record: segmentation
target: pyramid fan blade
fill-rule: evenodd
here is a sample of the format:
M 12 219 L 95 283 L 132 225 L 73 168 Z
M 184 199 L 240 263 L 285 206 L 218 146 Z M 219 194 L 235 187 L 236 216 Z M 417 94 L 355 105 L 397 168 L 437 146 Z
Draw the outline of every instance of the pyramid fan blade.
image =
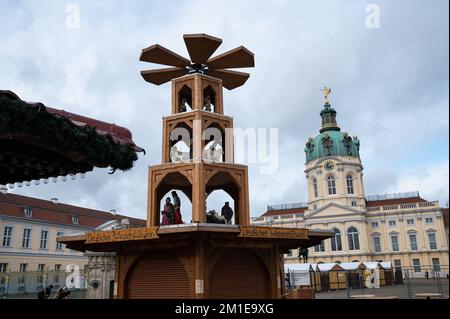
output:
M 187 34 L 183 36 L 188 51 L 192 62 L 195 64 L 205 64 L 207 61 L 220 45 L 221 45 L 222 41 L 221 39 L 204 34 Z
M 210 69 L 218 69 L 233 68 L 254 67 L 255 63 L 254 62 L 254 54 L 243 46 L 241 46 L 217 56 L 207 61 L 207 64 Z
M 246 73 L 228 70 L 212 70 L 208 71 L 207 75 L 214 77 L 220 78 L 223 82 L 223 86 L 228 89 L 231 90 L 238 87 L 243 85 L 247 80 L 249 78 L 250 74 Z
M 140 58 L 140 61 L 142 61 L 160 64 L 179 67 L 185 67 L 190 65 L 190 61 L 187 59 L 173 52 L 168 49 L 156 44 L 142 50 Z
M 173 79 L 184 75 L 188 73 L 187 72 L 184 68 L 166 68 L 162 69 L 158 69 L 145 71 L 141 71 L 141 75 L 146 81 L 156 85 L 160 85 L 169 81 Z

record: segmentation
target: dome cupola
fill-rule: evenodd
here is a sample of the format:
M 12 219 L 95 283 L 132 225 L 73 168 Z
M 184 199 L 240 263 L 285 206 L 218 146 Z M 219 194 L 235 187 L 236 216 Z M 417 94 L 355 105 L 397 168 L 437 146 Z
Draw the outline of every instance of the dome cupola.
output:
M 306 144 L 305 150 L 307 163 L 316 159 L 329 156 L 348 156 L 359 157 L 360 140 L 356 136 L 352 137 L 347 133 L 341 131 L 337 124 L 336 117 L 337 112 L 332 108 L 329 102 L 328 97 L 332 90 L 326 87 L 323 90 L 325 98 L 323 110 L 319 113 L 322 119 L 322 127 L 319 132 L 321 133 L 313 138 L 309 138 Z

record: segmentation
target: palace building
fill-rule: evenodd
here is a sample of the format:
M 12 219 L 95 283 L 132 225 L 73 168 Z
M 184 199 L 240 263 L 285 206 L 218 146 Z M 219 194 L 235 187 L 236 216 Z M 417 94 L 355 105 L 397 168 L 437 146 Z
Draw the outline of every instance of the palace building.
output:
M 59 203 L 55 200 L 43 200 L 9 193 L 0 195 L 0 273 L 14 272 L 45 271 L 64 271 L 67 265 L 76 265 L 83 269 L 88 263 L 88 257 L 83 253 L 66 248 L 65 245 L 56 241 L 57 236 L 76 234 L 89 232 L 113 220 L 120 221 L 128 218 L 130 228 L 145 226 L 145 220 L 138 219 L 107 212 L 95 210 Z
M 448 246 L 448 209 L 441 208 L 438 201 L 428 201 L 420 197 L 418 192 L 384 195 L 366 196 L 364 188 L 363 167 L 360 156 L 360 139 L 340 130 L 336 120 L 336 112 L 331 106 L 328 100 L 329 89 L 325 88 L 325 105 L 321 112 L 322 126 L 317 136 L 308 140 L 305 147 L 306 159 L 305 175 L 307 182 L 308 203 L 299 203 L 269 206 L 264 214 L 251 220 L 253 225 L 268 225 L 280 227 L 304 227 L 314 229 L 326 229 L 335 231 L 335 236 L 308 250 L 308 262 L 315 263 L 365 262 L 376 261 L 390 262 L 397 267 L 411 267 L 417 272 L 421 272 L 421 267 L 445 268 L 448 272 L 449 253 Z M 286 263 L 299 262 L 300 258 L 297 249 L 284 256 Z

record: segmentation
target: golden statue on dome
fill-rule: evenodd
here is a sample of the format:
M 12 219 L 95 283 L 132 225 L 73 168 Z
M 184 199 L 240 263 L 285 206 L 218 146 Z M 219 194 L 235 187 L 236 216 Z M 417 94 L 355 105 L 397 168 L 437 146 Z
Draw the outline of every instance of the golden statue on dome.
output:
M 321 89 L 322 93 L 323 91 L 324 97 L 324 102 L 325 104 L 329 104 L 329 102 L 328 98 L 331 93 L 331 89 L 325 86 L 324 89 Z

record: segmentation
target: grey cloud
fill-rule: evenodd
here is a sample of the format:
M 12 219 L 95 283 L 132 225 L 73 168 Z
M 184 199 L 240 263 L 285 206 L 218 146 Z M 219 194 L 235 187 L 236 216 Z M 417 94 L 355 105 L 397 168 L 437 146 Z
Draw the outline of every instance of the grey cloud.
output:
M 260 176 L 257 165 L 250 165 L 251 214 L 257 215 L 263 212 L 267 204 L 306 200 L 303 147 L 308 137 L 317 134 L 320 124 L 319 112 L 322 106 L 321 88 L 326 85 L 333 89 L 331 101 L 338 114 L 338 122 L 343 130 L 361 138 L 367 194 L 415 190 L 417 178 L 407 179 L 424 170 L 431 181 L 443 183 L 438 170 L 448 175 L 448 147 L 448 2 L 438 0 L 428 3 L 421 1 L 377 1 L 381 10 L 381 29 L 367 29 L 364 23 L 367 15 L 365 8 L 370 1 L 353 2 L 333 1 L 235 1 L 230 11 L 230 1 L 215 1 L 213 15 L 209 13 L 210 2 L 198 0 L 167 5 L 166 1 L 93 2 L 80 0 L 81 27 L 77 31 L 65 28 L 65 3 L 50 1 L 24 1 L 16 5 L 0 3 L 0 31 L 2 35 L 0 50 L 0 88 L 14 90 L 21 98 L 127 126 L 132 130 L 135 142 L 148 151 L 130 172 L 108 175 L 106 170 L 96 170 L 84 180 L 21 189 L 16 192 L 46 198 L 59 197 L 61 201 L 84 204 L 95 208 L 108 210 L 114 208 L 123 213 L 144 218 L 146 213 L 147 179 L 147 166 L 161 162 L 161 118 L 170 112 L 170 85 L 152 86 L 142 80 L 138 71 L 158 66 L 139 62 L 138 57 L 142 48 L 157 42 L 187 57 L 182 37 L 184 33 L 207 33 L 225 39 L 217 54 L 243 44 L 256 54 L 256 67 L 250 70 L 251 76 L 246 86 L 224 94 L 226 113 L 234 117 L 236 127 L 277 127 L 279 131 L 280 169 L 275 176 Z M 448 183 L 426 195 L 444 202 L 448 197 Z M 434 145 L 442 145 L 445 154 L 433 159 Z M 223 198 L 218 196 L 213 205 L 219 205 Z

